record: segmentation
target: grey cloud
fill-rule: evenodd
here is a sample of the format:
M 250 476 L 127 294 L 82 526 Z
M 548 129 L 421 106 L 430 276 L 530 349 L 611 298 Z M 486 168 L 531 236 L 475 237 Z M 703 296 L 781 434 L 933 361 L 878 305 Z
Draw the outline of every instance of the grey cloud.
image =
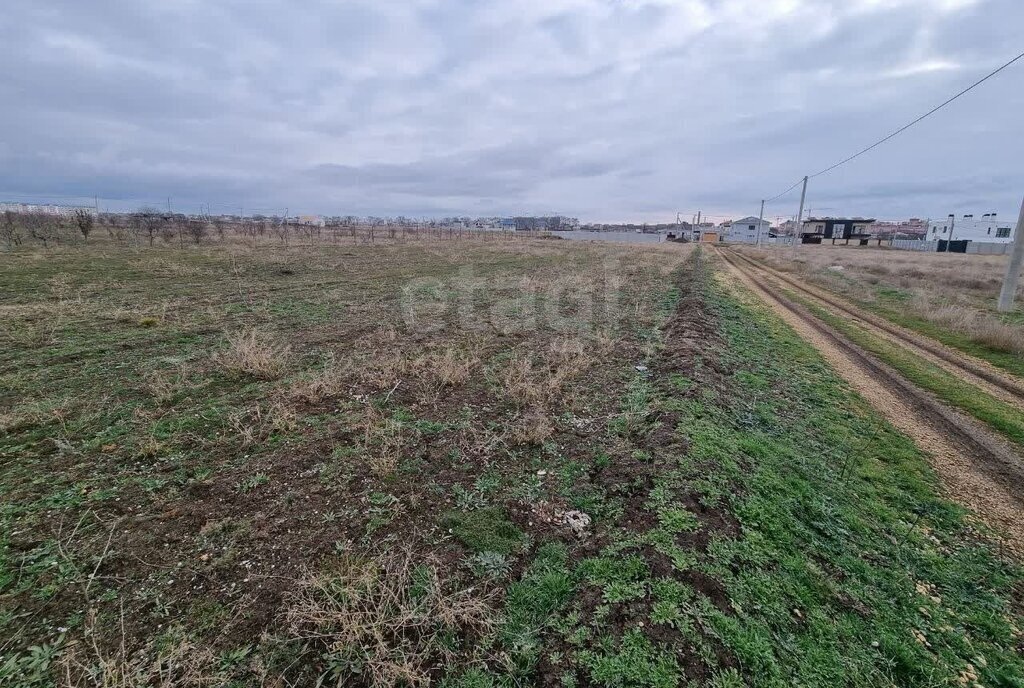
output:
M 748 214 L 763 198 L 865 145 L 940 101 L 1017 51 L 1024 6 L 1015 0 L 803 0 L 790 9 L 768 0 L 522 0 L 518 2 L 436 0 L 287 3 L 283 0 L 139 3 L 122 0 L 11 0 L 0 17 L 0 196 L 30 199 L 33 194 L 102 195 L 130 205 L 171 196 L 186 208 L 202 203 L 297 208 L 307 212 L 436 214 L 561 211 L 592 219 L 663 219 L 700 209 L 716 214 Z M 1018 114 L 1024 102 L 1023 64 L 876 151 L 810 185 L 815 204 L 865 216 L 937 215 L 971 203 L 1011 214 L 1023 186 Z M 788 196 L 772 206 L 773 214 L 793 214 L 795 200 Z

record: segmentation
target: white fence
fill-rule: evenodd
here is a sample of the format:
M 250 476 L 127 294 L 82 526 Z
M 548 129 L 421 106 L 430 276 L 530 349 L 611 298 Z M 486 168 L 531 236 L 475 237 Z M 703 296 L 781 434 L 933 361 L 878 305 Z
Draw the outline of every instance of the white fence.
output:
M 970 254 L 989 255 L 1004 255 L 1010 253 L 1013 244 L 1007 243 L 979 242 L 970 241 L 967 245 L 966 252 Z
M 1012 244 L 988 242 L 968 241 L 966 245 L 966 253 L 982 255 L 1004 255 L 1010 252 Z M 890 243 L 890 248 L 928 252 L 934 252 L 938 251 L 939 242 L 907 239 L 893 239 Z
M 911 250 L 929 252 L 934 252 L 938 250 L 938 242 L 934 241 L 928 241 L 908 239 L 893 239 L 890 245 L 893 248 L 905 250 Z

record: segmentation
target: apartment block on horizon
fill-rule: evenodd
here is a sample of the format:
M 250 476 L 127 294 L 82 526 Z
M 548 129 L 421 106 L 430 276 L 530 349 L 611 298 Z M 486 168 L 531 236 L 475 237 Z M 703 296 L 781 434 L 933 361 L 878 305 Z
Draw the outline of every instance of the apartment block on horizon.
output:
M 14 202 L 0 202 L 0 213 L 6 212 L 10 212 L 22 214 L 35 213 L 65 217 L 69 217 L 79 212 L 84 212 L 93 216 L 99 215 L 96 208 L 92 206 L 80 206 L 53 204 L 34 204 Z

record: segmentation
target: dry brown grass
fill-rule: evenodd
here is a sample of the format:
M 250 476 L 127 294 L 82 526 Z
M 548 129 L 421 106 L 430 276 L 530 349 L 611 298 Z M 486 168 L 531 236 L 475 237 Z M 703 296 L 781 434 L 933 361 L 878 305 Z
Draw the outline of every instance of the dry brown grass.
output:
M 506 431 L 506 436 L 511 443 L 540 445 L 554 434 L 555 429 L 550 416 L 546 409 L 539 407 L 534 407 L 525 411 L 508 424 Z
M 963 254 L 944 254 L 884 249 L 804 246 L 795 253 L 787 249 L 761 250 L 747 248 L 741 249 L 777 268 L 810 276 L 828 275 L 828 268 L 838 266 L 843 268 L 839 273 L 845 280 L 848 288 L 852 282 L 879 283 L 906 289 L 919 289 L 951 297 L 958 293 L 974 299 L 995 300 L 1006 268 L 1007 257 L 1003 256 L 986 256 Z M 867 277 L 878 278 L 872 282 Z M 1024 295 L 1024 284 L 1020 291 Z
M 227 418 L 227 426 L 243 448 L 252 446 L 268 439 L 272 434 L 291 432 L 299 427 L 298 415 L 292 407 L 281 399 L 275 398 L 264 405 L 257 404 L 230 414 Z
M 443 390 L 465 383 L 470 379 L 473 371 L 482 365 L 478 344 L 471 343 L 465 348 L 449 343 L 438 344 L 428 350 L 412 349 L 420 352 L 412 355 L 398 345 L 381 343 L 376 336 L 357 343 L 356 351 L 339 363 L 333 353 L 323 368 L 293 385 L 290 394 L 293 399 L 314 403 L 350 394 L 357 389 L 374 393 L 391 390 L 404 383 L 417 382 L 423 384 L 425 393 L 435 396 Z
M 960 334 L 974 342 L 999 351 L 1024 354 L 1024 326 L 1005 323 L 993 310 L 1006 266 L 1007 257 L 960 254 L 944 254 L 891 250 L 809 246 L 800 248 L 795 254 L 788 250 L 759 250 L 746 248 L 742 250 L 778 269 L 864 303 L 879 302 L 874 287 L 896 288 L 912 296 L 903 306 L 907 313 Z M 1024 301 L 1024 283 L 1017 298 Z
M 292 352 L 290 345 L 284 344 L 272 333 L 254 328 L 247 328 L 240 331 L 226 334 L 226 348 L 213 354 L 213 359 L 225 372 L 234 377 L 247 375 L 264 380 L 278 379 L 285 372 L 291 360 Z
M 193 387 L 189 378 L 189 371 L 184 365 L 180 365 L 173 370 L 159 370 L 150 372 L 146 378 L 146 389 L 158 404 L 166 404 L 183 391 Z
M 406 438 L 403 424 L 369 404 L 364 406 L 364 414 L 358 428 L 361 432 L 360 445 L 364 458 L 372 472 L 379 476 L 388 476 L 396 470 L 401 459 Z
M 61 655 L 56 676 L 56 685 L 60 688 L 138 688 L 142 686 L 149 688 L 197 688 L 224 684 L 224 677 L 217 676 L 215 655 L 208 647 L 195 644 L 184 638 L 163 642 L 158 646 L 154 644 L 134 653 L 128 651 L 123 640 L 124 634 L 122 617 L 122 643 L 113 651 L 106 650 L 97 642 L 95 609 L 87 615 L 83 640 L 73 644 Z
M 355 678 L 350 667 L 362 667 L 362 682 L 377 687 L 428 685 L 436 668 L 466 663 L 466 650 L 451 642 L 450 633 L 477 638 L 494 630 L 495 616 L 492 606 L 494 595 L 470 588 L 458 588 L 440 576 L 437 561 L 418 562 L 408 550 L 367 558 L 344 554 L 329 570 L 306 577 L 295 592 L 287 616 L 293 636 L 308 641 L 319 655 L 325 655 L 330 668 L 322 677 L 322 685 L 346 686 Z
M 10 408 L 8 409 L 0 409 L 0 433 L 4 434 L 39 423 L 46 416 L 21 408 Z
M 308 375 L 304 378 L 294 383 L 287 392 L 288 397 L 293 400 L 313 404 L 318 404 L 330 399 L 338 398 L 344 395 L 350 387 L 349 380 L 344 368 L 338 363 L 333 353 L 327 359 L 322 368 Z
M 515 350 L 496 378 L 505 396 L 513 402 L 518 413 L 507 425 L 505 437 L 514 443 L 541 444 L 554 434 L 555 428 L 552 419 L 552 407 L 557 405 L 573 381 L 577 380 L 613 346 L 615 340 L 603 336 L 590 339 L 575 337 L 561 337 L 552 340 L 538 350 L 521 348 Z
M 506 396 L 519 407 L 546 407 L 558 397 L 567 383 L 581 374 L 596 361 L 595 356 L 585 340 L 575 337 L 557 338 L 538 350 L 530 348 L 519 348 L 513 352 L 499 378 L 500 383 Z
M 933 299 L 923 295 L 917 295 L 911 303 L 911 309 L 923 318 L 966 336 L 972 340 L 999 351 L 1024 354 L 1024 334 L 1019 326 L 1015 327 L 1006 323 L 991 315 L 980 312 L 975 308 L 952 304 L 937 304 Z
M 413 364 L 413 368 L 418 372 L 421 377 L 431 378 L 441 387 L 454 386 L 463 383 L 469 379 L 472 371 L 480 365 L 480 355 L 476 352 L 467 352 L 461 351 L 451 346 L 446 346 L 442 350 L 429 353 L 416 359 Z

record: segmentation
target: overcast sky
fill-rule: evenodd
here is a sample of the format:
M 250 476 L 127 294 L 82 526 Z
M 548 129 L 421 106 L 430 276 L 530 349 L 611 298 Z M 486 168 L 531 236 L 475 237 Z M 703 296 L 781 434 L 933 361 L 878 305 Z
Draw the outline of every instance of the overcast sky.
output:
M 0 200 L 60 200 L 97 195 L 113 209 L 171 201 L 176 211 L 195 212 L 208 201 L 215 212 L 302 212 L 423 216 L 562 213 L 598 221 L 665 221 L 701 210 L 713 216 L 757 214 L 759 201 L 864 146 L 932 107 L 1024 49 L 1024 2 L 1016 0 L 361 0 L 328 3 L 237 0 L 106 1 L 4 0 L 0 23 Z M 1024 67 L 1024 60 L 878 150 L 810 184 L 808 199 L 812 213 L 892 218 L 995 211 L 1015 218 L 1024 190 Z M 797 192 L 769 206 L 766 217 L 796 214 Z

